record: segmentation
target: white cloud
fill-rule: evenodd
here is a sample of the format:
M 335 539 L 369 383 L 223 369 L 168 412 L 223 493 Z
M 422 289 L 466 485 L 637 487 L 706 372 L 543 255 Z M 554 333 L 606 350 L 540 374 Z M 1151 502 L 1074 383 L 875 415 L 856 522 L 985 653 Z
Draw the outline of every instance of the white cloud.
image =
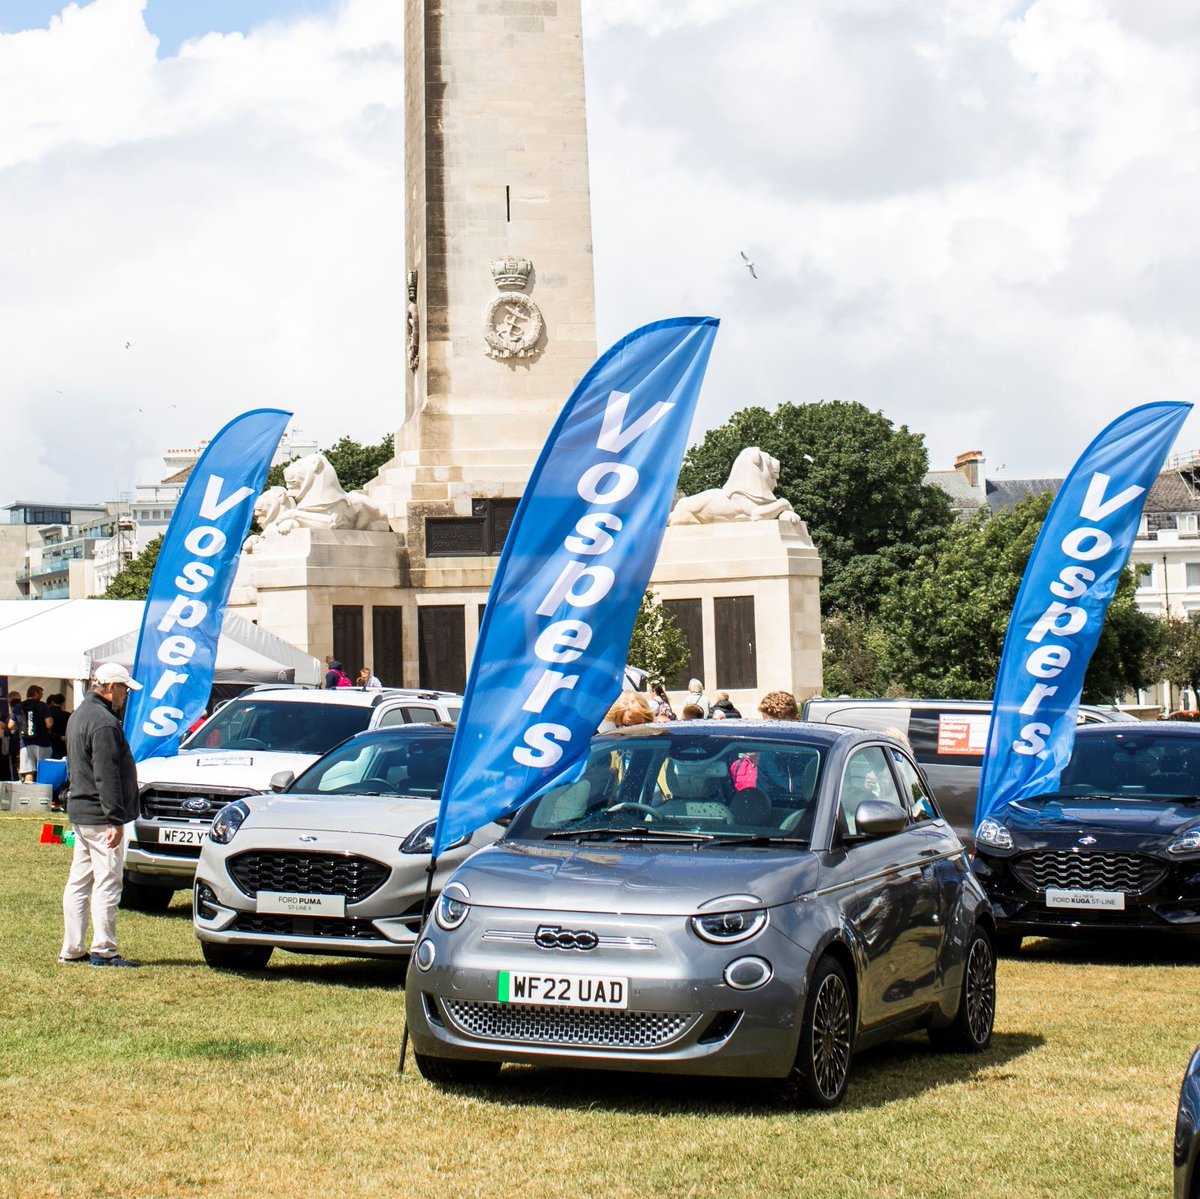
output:
M 1192 399 L 1199 376 L 1200 168 L 1191 152 L 1200 124 L 1196 62 L 1200 23 L 1170 0 L 804 0 L 584 0 L 600 345 L 646 320 L 682 311 L 723 318 L 697 432 L 747 404 L 853 397 L 928 435 L 934 466 L 977 446 L 1010 475 L 1057 474 L 1116 412 L 1147 399 Z M 403 406 L 402 6 L 392 0 L 345 0 L 332 16 L 279 21 L 246 34 L 207 35 L 160 59 L 139 0 L 94 0 L 39 31 L 0 36 L 0 392 L 6 401 L 5 489 L 9 497 L 104 497 L 152 475 L 157 455 L 170 444 L 191 444 L 252 403 L 295 408 L 297 425 L 326 442 L 345 432 L 371 438 L 395 427 Z M 1200 418 L 1191 419 L 1181 443 L 1200 446 Z M 753 281 L 737 255 L 744 248 L 759 264 Z
M 142 19 L 143 0 L 96 0 L 85 9 L 70 7 L 48 30 L 0 36 L 0 143 L 11 155 L 0 168 L 0 221 L 7 232 L 0 272 L 0 352 L 7 404 L 5 490 L 12 496 L 109 497 L 162 471 L 158 455 L 170 445 L 196 444 L 236 412 L 261 404 L 294 409 L 298 426 L 326 441 L 346 432 L 372 440 L 395 427 L 403 410 L 403 299 L 402 58 L 400 13 L 386 0 L 347 0 L 335 18 L 269 25 L 249 35 L 213 35 L 185 44 L 178 57 L 159 59 Z
M 979 447 L 1011 476 L 1062 473 L 1094 433 L 1123 409 L 1151 399 L 1194 399 L 1200 364 L 1200 255 L 1195 228 L 1200 182 L 1192 154 L 1200 112 L 1194 64 L 1200 29 L 1163 2 L 1135 17 L 1120 0 L 1042 0 L 1014 19 L 1012 6 L 961 0 L 792 4 L 765 0 L 724 13 L 707 4 L 675 6 L 671 24 L 656 4 L 619 22 L 594 20 L 588 52 L 598 287 L 603 342 L 637 319 L 663 315 L 684 302 L 724 318 L 696 432 L 748 403 L 855 398 L 926 434 L 934 466 L 948 466 L 957 451 Z M 758 263 L 758 283 L 744 273 L 736 252 L 744 247 Z M 1180 442 L 1200 446 L 1200 418 L 1192 417 Z

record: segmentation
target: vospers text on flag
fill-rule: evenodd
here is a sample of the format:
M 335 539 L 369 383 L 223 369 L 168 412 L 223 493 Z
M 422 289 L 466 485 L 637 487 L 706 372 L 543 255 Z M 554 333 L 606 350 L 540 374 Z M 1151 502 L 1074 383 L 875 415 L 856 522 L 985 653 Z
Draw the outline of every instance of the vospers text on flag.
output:
M 248 411 L 225 425 L 208 446 L 192 470 L 165 535 L 153 573 L 131 674 L 144 688 L 128 695 L 123 725 L 135 760 L 176 754 L 181 738 L 204 710 L 211 692 L 219 635 L 242 544 L 252 520 L 254 504 L 263 487 L 272 457 L 292 413 L 272 408 Z
M 1056 495 L 1028 562 L 1009 623 L 995 687 L 988 741 L 980 778 L 975 825 L 1011 801 L 1050 791 L 1070 758 L 1086 670 L 1102 630 L 1105 615 L 1136 536 L 1145 497 L 1192 405 L 1184 403 L 1152 403 L 1129 411 L 1106 427 L 1084 452 Z
M 434 856 L 485 823 L 513 811 L 546 788 L 571 778 L 584 762 L 590 738 L 620 689 L 631 630 L 663 537 L 688 434 L 718 322 L 706 317 L 669 319 L 642 327 L 618 342 L 596 362 L 569 398 L 539 457 L 511 527 L 489 595 L 449 763 L 433 848 Z

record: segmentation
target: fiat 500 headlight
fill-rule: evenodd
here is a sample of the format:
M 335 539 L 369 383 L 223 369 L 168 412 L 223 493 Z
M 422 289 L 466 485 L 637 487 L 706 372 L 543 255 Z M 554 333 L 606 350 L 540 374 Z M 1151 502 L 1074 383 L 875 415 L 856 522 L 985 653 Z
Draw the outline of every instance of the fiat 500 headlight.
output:
M 1167 846 L 1167 852 L 1176 855 L 1188 855 L 1200 852 L 1200 828 L 1193 828 L 1173 839 Z
M 692 928 L 701 939 L 716 944 L 731 944 L 745 941 L 757 935 L 768 924 L 768 913 L 762 909 L 753 911 L 732 911 L 691 917 Z
M 219 811 L 213 821 L 209 831 L 209 838 L 217 844 L 228 844 L 240 828 L 249 814 L 249 809 L 245 803 L 239 800 L 227 805 Z
M 460 883 L 451 882 L 439 897 L 434 909 L 434 918 L 438 926 L 448 931 L 458 928 L 466 919 L 470 910 L 468 889 Z
M 992 818 L 988 818 L 981 822 L 975 833 L 975 844 L 998 849 L 1013 849 L 1013 840 L 1010 832 L 1004 825 Z

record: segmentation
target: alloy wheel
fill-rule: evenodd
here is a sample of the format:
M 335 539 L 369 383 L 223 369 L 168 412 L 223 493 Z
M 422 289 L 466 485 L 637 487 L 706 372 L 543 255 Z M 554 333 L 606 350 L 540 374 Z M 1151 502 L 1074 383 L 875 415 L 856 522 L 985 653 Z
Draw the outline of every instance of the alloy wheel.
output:
M 993 1024 L 995 1005 L 995 964 L 990 944 L 985 936 L 979 935 L 973 942 L 968 960 L 965 996 L 967 1027 L 977 1044 L 983 1044 L 989 1037 Z
M 813 1010 L 812 1046 L 813 1078 L 822 1095 L 829 1099 L 836 1097 L 844 1085 L 848 1071 L 850 1058 L 851 1006 L 845 983 L 840 974 L 830 973 L 821 981 Z

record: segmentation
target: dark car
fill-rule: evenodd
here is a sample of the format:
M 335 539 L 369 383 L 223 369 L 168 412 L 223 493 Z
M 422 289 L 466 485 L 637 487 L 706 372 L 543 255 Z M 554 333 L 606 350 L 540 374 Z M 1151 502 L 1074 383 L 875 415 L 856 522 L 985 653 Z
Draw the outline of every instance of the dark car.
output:
M 815 697 L 804 702 L 803 719 L 899 733 L 908 739 L 914 756 L 932 787 L 942 812 L 968 847 L 972 842 L 980 771 L 987 742 L 992 703 L 985 700 L 907 699 L 877 700 Z M 1136 718 L 1110 705 L 1080 705 L 1077 716 L 1079 724 L 1119 722 L 1136 723 Z
M 1100 725 L 1077 729 L 1074 751 L 1054 791 L 1011 803 L 976 829 L 976 871 L 991 899 L 1005 948 L 1015 948 L 1023 935 L 1059 936 L 1119 931 L 1200 934 L 1200 729 L 1193 725 L 1158 723 L 1133 725 Z
M 940 815 L 913 759 L 894 738 L 832 726 L 726 720 L 643 726 L 597 736 L 580 779 L 551 791 L 518 812 L 503 839 L 457 868 L 421 933 L 407 978 L 407 1016 L 418 1065 L 425 1077 L 441 1082 L 484 1081 L 505 1062 L 769 1080 L 784 1099 L 830 1108 L 843 1099 L 854 1050 L 923 1027 L 938 1046 L 974 1053 L 991 1039 L 995 991 L 992 917 L 961 842 Z
M 1174 1143 L 1174 1199 L 1200 1199 L 1200 1047 L 1193 1055 L 1183 1080 L 1178 1107 Z

